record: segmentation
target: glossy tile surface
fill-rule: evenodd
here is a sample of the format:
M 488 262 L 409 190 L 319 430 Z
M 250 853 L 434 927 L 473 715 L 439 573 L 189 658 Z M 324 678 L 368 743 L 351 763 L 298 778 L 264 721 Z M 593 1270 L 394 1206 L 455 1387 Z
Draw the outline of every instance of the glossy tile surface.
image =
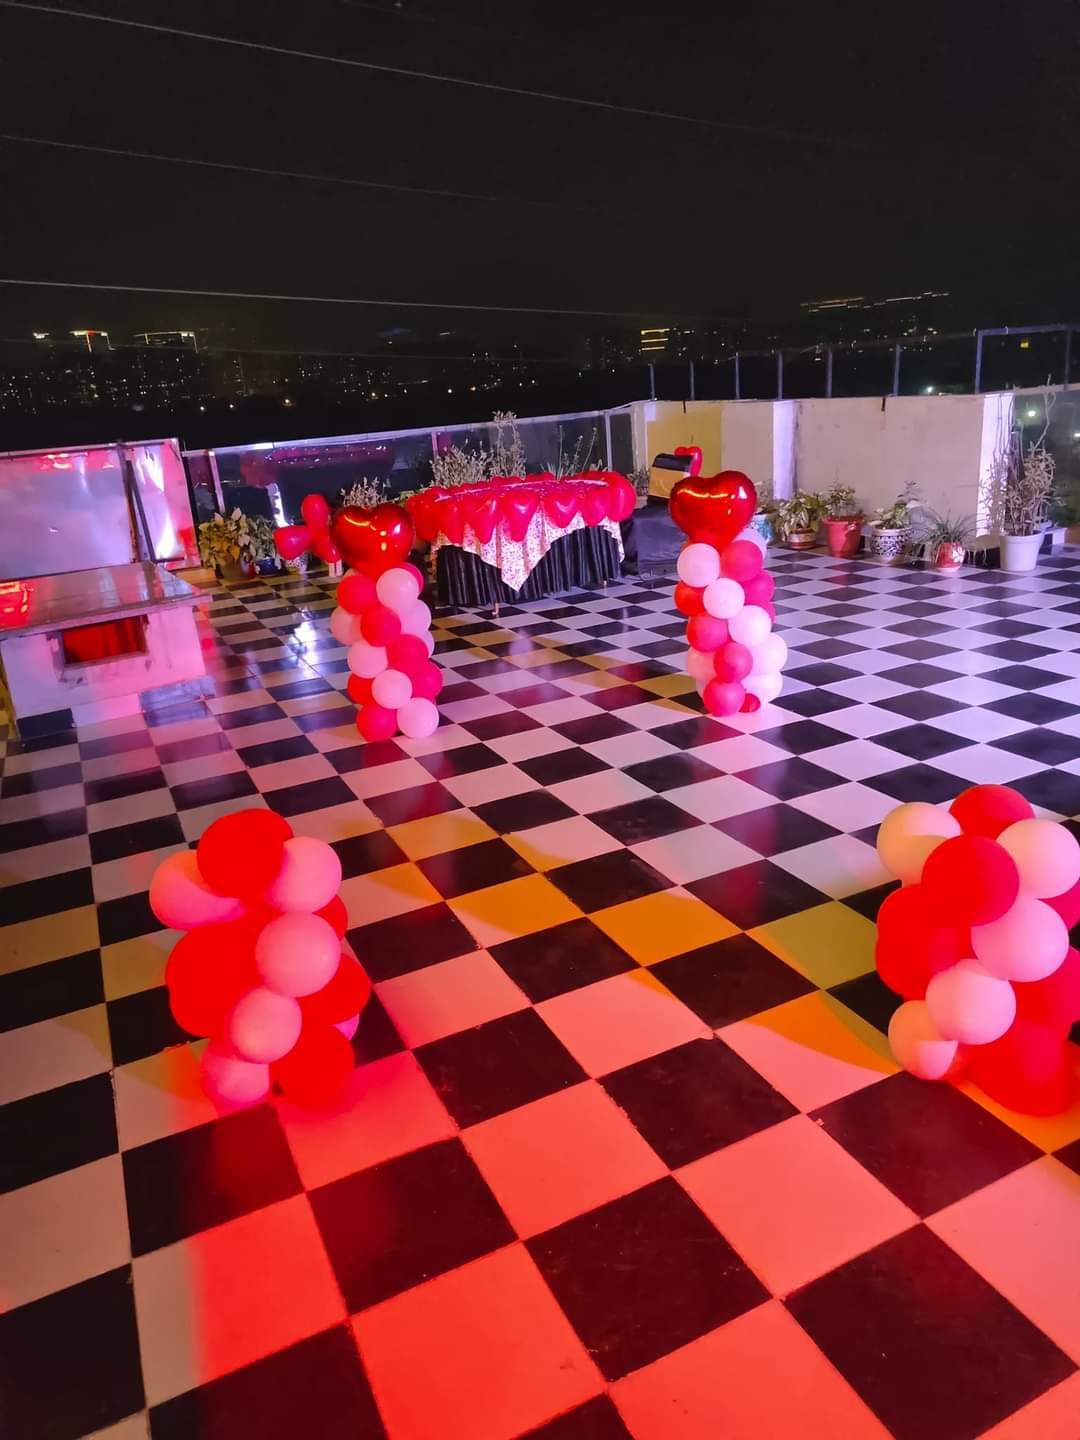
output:
M 37 741 L 0 737 L 0 1262 L 0 1410 L 11 1433 L 55 1440 L 295 1440 L 545 1437 L 549 1440 L 804 1440 L 1076 1440 L 1080 1331 L 1073 1235 L 1080 1223 L 1080 1114 L 1040 1122 L 1009 1115 L 972 1090 L 923 1086 L 896 1072 L 883 1035 L 895 1002 L 873 973 L 874 915 L 891 886 L 875 861 L 874 828 L 899 799 L 947 799 L 976 779 L 1004 779 L 1065 822 L 1080 819 L 1079 551 L 1065 550 L 1027 577 L 971 570 L 950 579 L 817 555 L 772 554 L 779 621 L 792 651 L 783 696 L 757 715 L 708 720 L 681 668 L 682 632 L 668 585 L 625 584 L 486 614 L 436 614 L 437 659 L 447 668 L 440 731 L 424 741 L 359 742 L 326 579 L 293 576 L 208 592 L 199 618 L 210 682 L 206 700 L 146 701 L 143 714 Z M 338 1105 L 316 1115 L 279 1102 L 223 1117 L 197 1087 L 197 1053 L 171 1022 L 161 980 L 174 936 L 151 917 L 146 892 L 153 869 L 223 813 L 266 805 L 339 852 L 351 942 L 376 987 L 354 1042 L 359 1066 Z

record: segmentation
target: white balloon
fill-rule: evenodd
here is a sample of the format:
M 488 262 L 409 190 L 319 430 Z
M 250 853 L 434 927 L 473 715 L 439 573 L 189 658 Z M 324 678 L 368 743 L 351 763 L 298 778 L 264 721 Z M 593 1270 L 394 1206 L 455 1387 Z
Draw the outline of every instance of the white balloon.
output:
M 705 589 L 702 599 L 705 611 L 716 618 L 729 620 L 743 610 L 745 602 L 745 595 L 741 585 L 728 577 L 722 577 L 713 580 Z
M 381 573 L 376 582 L 376 590 L 378 601 L 399 613 L 420 595 L 420 586 L 414 574 L 402 567 L 393 567 Z
M 704 588 L 717 579 L 720 573 L 720 561 L 718 552 L 713 546 L 700 542 L 692 542 L 684 546 L 679 555 L 677 565 L 677 572 L 680 580 L 689 585 L 699 588 Z
M 894 1057 L 904 1070 L 922 1079 L 937 1080 L 944 1077 L 955 1060 L 958 1043 L 941 1035 L 933 1021 L 926 1003 L 922 1001 L 907 1001 L 894 1012 L 888 1028 L 888 1038 Z
M 415 599 L 410 602 L 399 611 L 403 633 L 422 635 L 431 629 L 432 618 L 431 610 L 425 602 L 419 599 Z
M 1025 819 L 1008 826 L 998 837 L 998 841 L 1013 858 L 1019 871 L 1021 892 L 1037 898 L 1051 898 L 1064 894 L 1080 880 L 1080 846 L 1070 832 L 1056 822 L 1037 819 Z
M 754 605 L 746 605 L 730 618 L 729 627 L 731 639 L 746 646 L 752 650 L 762 642 L 771 631 L 772 623 L 768 614 L 762 607 Z
M 755 695 L 763 705 L 771 702 L 780 694 L 783 686 L 783 680 L 780 672 L 774 671 L 767 673 L 752 673 L 741 682 L 747 693 Z
M 169 857 L 154 871 L 149 892 L 149 904 L 153 913 L 166 928 L 188 930 L 205 924 L 223 922 L 238 918 L 244 911 L 243 902 L 238 898 L 221 896 L 209 888 L 199 871 L 195 850 L 184 850 Z
M 373 679 L 388 667 L 387 653 L 385 647 L 375 646 L 362 639 L 350 645 L 347 660 L 350 671 L 362 678 Z
M 1003 980 L 1029 982 L 1043 979 L 1055 972 L 1064 960 L 1069 948 L 1069 932 L 1062 917 L 1047 904 L 1029 895 L 1021 894 L 1003 917 L 989 924 L 971 928 L 972 946 L 979 963 L 990 973 Z
M 227 1023 L 227 1040 L 240 1058 L 252 1062 L 268 1064 L 280 1059 L 292 1049 L 299 1037 L 302 1026 L 302 1012 L 296 999 L 259 987 L 242 996 L 233 1009 Z
M 409 738 L 424 738 L 434 733 L 439 723 L 439 713 L 434 703 L 425 697 L 415 697 L 409 700 L 397 710 L 397 724 L 403 735 Z
M 212 1098 L 231 1104 L 255 1104 L 266 1096 L 270 1088 L 270 1072 L 267 1064 L 249 1062 L 238 1057 L 222 1042 L 211 1042 L 205 1049 L 200 1064 L 202 1084 Z
M 715 677 L 715 657 L 713 653 L 699 651 L 691 647 L 687 653 L 685 667 L 688 674 L 697 680 L 707 681 Z
M 989 1043 L 999 1038 L 1010 1028 L 1016 1013 L 1015 993 L 1010 983 L 989 973 L 975 960 L 965 959 L 933 976 L 927 986 L 926 1003 L 931 1017 L 939 1032 L 947 1038 L 974 1045 Z
M 435 641 L 430 629 L 420 633 L 419 638 L 424 642 L 429 658 L 433 655 L 435 647 Z
M 788 648 L 784 638 L 772 631 L 752 649 L 753 663 L 753 673 L 768 673 L 781 671 L 788 657 Z
M 258 936 L 255 947 L 255 965 L 264 984 L 278 994 L 295 997 L 310 995 L 319 991 L 333 978 L 340 963 L 341 943 L 334 928 L 322 917 L 311 913 L 285 913 L 268 922 Z
M 342 878 L 341 862 L 335 850 L 327 843 L 314 837 L 294 836 L 284 843 L 282 867 L 265 894 L 266 903 L 276 910 L 292 913 L 312 913 L 325 907 L 337 894 Z
M 946 839 L 961 834 L 961 826 L 948 811 L 925 802 L 908 802 L 891 810 L 879 827 L 876 843 L 879 856 L 886 868 L 905 884 L 915 883 L 920 879 L 925 862 L 931 852 Z
M 406 703 L 412 695 L 412 684 L 408 676 L 399 670 L 388 669 L 375 677 L 372 684 L 372 697 L 377 704 L 391 710 L 396 710 Z
M 757 546 L 764 557 L 767 550 L 767 541 L 759 531 L 752 527 L 747 527 L 739 533 L 736 539 L 749 541 Z
M 333 610 L 330 619 L 330 630 L 335 639 L 342 645 L 350 646 L 361 639 L 360 618 L 339 606 Z

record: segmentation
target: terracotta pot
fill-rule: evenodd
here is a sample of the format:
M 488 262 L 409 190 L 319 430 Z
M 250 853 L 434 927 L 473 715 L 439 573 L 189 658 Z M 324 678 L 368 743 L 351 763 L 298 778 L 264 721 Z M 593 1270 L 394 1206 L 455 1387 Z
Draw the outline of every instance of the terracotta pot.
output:
M 858 550 L 861 539 L 863 520 L 861 515 L 835 517 L 824 517 L 823 522 L 827 547 L 830 555 L 837 557 L 854 555 Z
M 962 542 L 942 542 L 937 548 L 934 561 L 935 569 L 942 572 L 952 572 L 957 570 L 963 565 L 965 557 L 965 547 Z
M 816 544 L 817 530 L 794 530 L 787 533 L 785 537 L 785 544 L 791 549 L 806 549 L 811 548 Z

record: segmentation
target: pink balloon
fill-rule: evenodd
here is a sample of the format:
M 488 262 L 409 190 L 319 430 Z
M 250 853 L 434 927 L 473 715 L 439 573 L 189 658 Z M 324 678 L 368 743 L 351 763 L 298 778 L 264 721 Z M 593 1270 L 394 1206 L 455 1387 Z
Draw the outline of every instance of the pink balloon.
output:
M 775 590 L 775 580 L 769 572 L 762 570 L 752 578 L 741 582 L 744 590 L 746 605 L 752 605 L 763 606 L 767 602 L 771 601 Z
M 995 1041 L 1008 1030 L 1015 1017 L 1016 1005 L 1015 994 L 1009 982 L 991 975 L 974 960 L 963 960 L 932 976 L 926 991 L 926 1004 L 937 1031 L 945 1038 L 956 1040 L 964 1044 L 980 1045 Z
M 260 986 L 246 994 L 237 1002 L 227 1022 L 227 1040 L 239 1058 L 252 1062 L 268 1064 L 280 1059 L 292 1049 L 299 1037 L 302 1026 L 302 1012 L 296 999 L 276 993 Z
M 716 652 L 715 671 L 719 680 L 731 682 L 739 682 L 749 675 L 753 667 L 754 657 L 748 648 L 736 641 L 729 641 Z
M 1021 893 L 1040 898 L 1056 897 L 1071 889 L 1080 879 L 1080 845 L 1064 826 L 1049 820 L 1023 819 L 1009 826 L 998 835 L 998 842 L 1013 856 L 1020 874 Z
M 171 856 L 159 865 L 152 878 L 149 894 L 150 909 L 166 928 L 188 930 L 203 925 L 231 920 L 239 917 L 244 911 L 243 902 L 237 898 L 218 895 L 207 886 L 199 871 L 195 851 L 187 850 Z
M 345 1035 L 347 1039 L 351 1040 L 359 1027 L 360 1017 L 359 1013 L 346 1020 L 335 1023 L 335 1028 Z
M 350 646 L 361 640 L 362 636 L 359 616 L 350 612 L 339 605 L 331 614 L 330 623 L 330 629 L 333 636 L 341 645 Z
M 370 645 L 366 640 L 362 639 L 350 646 L 347 661 L 350 671 L 354 674 L 366 679 L 372 679 L 386 669 L 389 664 L 386 647 Z
M 295 997 L 310 995 L 322 989 L 333 977 L 340 963 L 341 945 L 336 931 L 326 920 L 315 914 L 286 913 L 269 922 L 259 934 L 255 948 L 255 965 L 266 987 L 278 994 Z
M 443 686 L 443 673 L 440 667 L 431 661 L 425 661 L 424 665 L 412 677 L 413 696 L 417 698 L 424 698 L 435 701 Z
M 692 648 L 687 651 L 686 664 L 686 670 L 689 675 L 699 681 L 706 682 L 713 678 L 716 672 L 715 659 L 720 652 L 704 652 Z
M 750 541 L 735 539 L 723 550 L 720 557 L 722 575 L 743 584 L 757 576 L 763 569 L 763 559 L 760 549 Z
M 424 738 L 434 733 L 439 723 L 439 713 L 432 700 L 420 697 L 414 697 L 401 706 L 397 713 L 397 722 L 402 734 L 410 738 Z
M 735 714 L 741 709 L 746 693 L 741 684 L 723 681 L 717 678 L 709 682 L 704 688 L 702 698 L 709 715 L 724 716 Z
M 282 868 L 266 893 L 265 900 L 273 909 L 293 913 L 310 913 L 320 910 L 332 900 L 340 888 L 342 877 L 341 860 L 330 845 L 313 837 L 295 836 L 285 842 Z
M 391 711 L 399 709 L 411 698 L 413 691 L 409 677 L 400 671 L 388 669 L 375 677 L 372 683 L 372 697 L 376 705 L 381 706 Z
M 417 582 L 414 574 L 402 566 L 396 566 L 383 572 L 378 578 L 376 585 L 378 600 L 384 605 L 401 614 L 419 596 L 421 587 Z
M 692 649 L 705 652 L 714 652 L 729 640 L 728 622 L 703 612 L 691 617 L 687 629 L 687 640 Z
M 685 545 L 679 555 L 677 565 L 677 572 L 680 580 L 689 585 L 698 588 L 704 588 L 720 576 L 720 558 L 715 548 L 709 544 L 697 542 Z
M 201 1080 L 204 1088 L 212 1098 L 226 1104 L 250 1104 L 259 1102 L 268 1094 L 270 1087 L 270 1072 L 267 1064 L 250 1062 L 239 1058 L 223 1042 L 213 1041 L 205 1049 L 200 1064 Z
M 1012 981 L 1031 982 L 1042 980 L 1056 971 L 1066 957 L 1069 947 L 1069 932 L 1061 916 L 1048 905 L 1022 892 L 1012 906 L 1000 919 L 986 925 L 972 927 L 972 949 L 981 966 L 999 978 Z

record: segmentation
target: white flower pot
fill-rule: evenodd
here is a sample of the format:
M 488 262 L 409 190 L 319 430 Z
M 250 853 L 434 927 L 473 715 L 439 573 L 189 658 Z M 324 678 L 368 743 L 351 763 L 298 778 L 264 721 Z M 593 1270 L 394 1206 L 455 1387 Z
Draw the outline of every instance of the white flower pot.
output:
M 1035 569 L 1044 536 L 1041 532 L 1033 535 L 1001 535 L 1000 564 L 1003 571 L 1014 573 L 1025 573 Z
M 905 551 L 911 536 L 911 527 L 897 529 L 886 529 L 876 525 L 871 525 L 869 535 L 869 546 L 871 555 L 887 564 L 898 564 L 903 560 Z

